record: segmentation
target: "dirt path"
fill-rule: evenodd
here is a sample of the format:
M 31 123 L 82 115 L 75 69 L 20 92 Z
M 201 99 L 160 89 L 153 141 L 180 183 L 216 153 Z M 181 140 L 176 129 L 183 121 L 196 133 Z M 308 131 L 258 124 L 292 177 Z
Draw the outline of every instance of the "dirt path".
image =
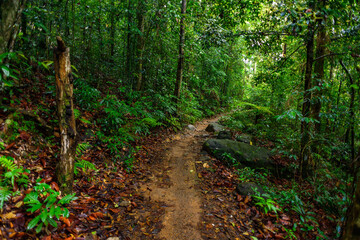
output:
M 163 159 L 158 166 L 154 168 L 153 176 L 150 183 L 145 186 L 146 196 L 153 201 L 162 202 L 166 210 L 162 221 L 163 227 L 159 234 L 160 239 L 175 240 L 173 239 L 183 240 L 187 239 L 196 240 L 202 239 L 200 230 L 201 208 L 202 199 L 197 187 L 197 181 L 198 179 L 195 166 L 195 162 L 199 157 L 202 145 L 208 135 L 205 131 L 206 126 L 211 122 L 216 122 L 218 118 L 207 120 L 197 123 L 195 131 L 186 130 L 184 133 L 173 136 L 167 140 L 169 148 L 163 153 Z

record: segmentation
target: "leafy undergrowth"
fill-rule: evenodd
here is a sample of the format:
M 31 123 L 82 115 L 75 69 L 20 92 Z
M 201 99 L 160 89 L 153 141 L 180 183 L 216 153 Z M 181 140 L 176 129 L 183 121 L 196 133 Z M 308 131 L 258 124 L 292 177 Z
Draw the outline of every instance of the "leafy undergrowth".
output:
M 323 210 L 315 206 L 311 209 L 307 209 L 313 213 L 312 219 L 304 219 L 308 225 L 303 225 L 303 216 L 298 213 L 294 207 L 298 206 L 294 203 L 286 204 L 281 207 L 275 202 L 279 199 L 272 201 L 265 201 L 263 205 L 259 204 L 254 196 L 249 196 L 239 195 L 236 191 L 236 186 L 243 181 L 251 181 L 251 175 L 259 174 L 250 169 L 239 172 L 234 168 L 228 168 L 220 161 L 204 155 L 197 164 L 197 170 L 201 179 L 200 184 L 201 191 L 204 198 L 202 226 L 202 236 L 206 239 L 212 239 L 216 235 L 218 239 L 322 239 L 333 238 L 336 224 L 328 219 L 329 215 Z M 279 179 L 268 176 L 265 180 L 280 191 L 286 192 L 293 188 L 291 182 L 283 179 Z M 318 222 L 318 228 L 304 229 L 308 226 L 309 228 L 314 222 Z M 301 188 L 309 190 L 310 186 L 304 184 Z M 265 206 L 269 207 L 269 211 L 264 211 Z M 271 206 L 277 209 L 276 213 L 272 210 Z M 244 179 L 245 172 L 249 175 Z
M 9 144 L 5 144 L 5 149 L 1 151 L 1 155 L 14 157 L 16 163 L 30 170 L 28 186 L 24 187 L 18 187 L 15 181 L 14 190 L 17 194 L 5 203 L 1 216 L 1 238 L 12 239 L 103 239 L 114 236 L 124 239 L 148 239 L 160 231 L 161 225 L 159 218 L 163 213 L 162 208 L 142 197 L 139 191 L 142 182 L 146 180 L 151 173 L 148 168 L 150 163 L 161 150 L 157 148 L 162 140 L 161 134 L 141 140 L 143 148 L 137 154 L 138 161 L 133 167 L 133 171 L 129 173 L 125 170 L 123 164 L 117 164 L 107 160 L 108 154 L 102 149 L 97 147 L 83 152 L 82 159 L 94 164 L 97 170 L 79 170 L 74 186 L 77 199 L 68 204 L 69 217 L 61 217 L 56 221 L 57 228 L 49 226 L 38 234 L 34 230 L 26 230 L 29 223 L 39 212 L 29 213 L 23 199 L 36 185 L 36 179 L 42 179 L 42 183 L 48 183 L 55 192 L 59 190 L 54 178 L 56 158 L 52 154 L 58 150 L 56 146 L 52 146 L 40 148 L 33 145 L 32 135 L 28 135 L 28 140 L 18 138 L 16 142 Z
M 134 99 L 128 103 L 113 96 L 106 96 L 90 86 L 77 99 L 79 105 L 75 111 L 79 138 L 75 172 L 74 195 L 64 196 L 59 190 L 55 173 L 56 164 L 59 160 L 59 151 L 60 135 L 57 128 L 55 91 L 44 75 L 39 74 L 38 80 L 22 78 L 23 87 L 8 91 L 0 109 L 0 173 L 1 177 L 0 192 L 1 213 L 0 218 L 0 236 L 4 239 L 105 239 L 114 236 L 124 239 L 147 239 L 159 232 L 161 225 L 158 217 L 164 212 L 157 204 L 151 204 L 138 192 L 142 181 L 145 181 L 150 173 L 147 166 L 157 152 L 161 152 L 157 143 L 163 139 L 162 135 L 167 134 L 171 130 L 160 130 L 160 118 L 151 117 L 152 112 L 146 106 L 142 107 Z M 179 124 L 178 119 L 172 119 L 172 124 Z M 163 121 L 169 118 L 164 112 Z M 93 106 L 86 106 L 86 102 Z

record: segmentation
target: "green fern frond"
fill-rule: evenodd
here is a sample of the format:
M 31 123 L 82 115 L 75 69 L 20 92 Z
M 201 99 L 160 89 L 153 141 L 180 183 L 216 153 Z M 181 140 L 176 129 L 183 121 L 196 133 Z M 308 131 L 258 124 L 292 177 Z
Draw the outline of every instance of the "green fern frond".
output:
M 162 125 L 162 124 L 157 121 L 156 119 L 149 117 L 145 118 L 144 117 L 141 121 L 145 124 L 151 127 L 154 127 Z
M 76 176 L 78 173 L 78 168 L 83 169 L 81 170 L 85 171 L 89 169 L 93 170 L 97 170 L 97 169 L 94 164 L 88 161 L 84 160 L 77 160 L 77 162 L 75 164 L 74 172 Z
M 13 192 L 9 190 L 6 188 L 1 188 L 0 191 L 0 209 L 4 208 L 3 207 L 4 202 L 9 200 L 13 193 Z
M 271 115 L 273 115 L 273 114 L 268 107 L 261 106 L 254 104 L 246 102 L 241 102 L 240 101 L 239 106 L 243 107 L 241 106 L 247 106 L 251 108 L 255 109 L 261 112 L 267 113 Z
M 80 155 L 92 146 L 88 143 L 86 142 L 82 143 L 81 143 L 77 145 L 76 150 L 76 154 L 79 155 Z
M 16 164 L 14 163 L 14 159 L 12 157 L 4 156 L 0 156 L 0 165 L 5 168 L 9 171 L 13 171 L 14 169 L 18 168 Z

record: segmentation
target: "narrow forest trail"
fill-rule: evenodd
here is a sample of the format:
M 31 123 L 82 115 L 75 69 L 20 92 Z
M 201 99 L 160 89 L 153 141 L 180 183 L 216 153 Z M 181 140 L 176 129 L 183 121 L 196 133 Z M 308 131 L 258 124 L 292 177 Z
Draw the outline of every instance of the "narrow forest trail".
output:
M 177 239 L 190 239 L 195 240 L 202 239 L 200 230 L 201 210 L 202 199 L 197 185 L 198 177 L 196 171 L 195 162 L 199 159 L 202 146 L 203 143 L 209 135 L 204 130 L 210 122 L 216 122 L 219 117 L 214 118 L 202 121 L 196 124 L 196 131 L 187 130 L 184 132 L 167 139 L 168 147 L 162 155 L 162 159 L 157 166 L 153 168 L 153 174 L 149 183 L 143 187 L 145 194 L 151 201 L 162 202 L 166 209 L 162 221 L 163 227 L 159 234 L 159 238 L 168 240 Z

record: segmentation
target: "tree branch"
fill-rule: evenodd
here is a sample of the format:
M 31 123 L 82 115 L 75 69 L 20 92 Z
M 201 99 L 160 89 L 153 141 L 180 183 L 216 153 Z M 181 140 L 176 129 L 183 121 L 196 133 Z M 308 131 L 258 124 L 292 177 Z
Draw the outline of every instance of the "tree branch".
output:
M 331 53 L 329 54 L 323 55 L 313 60 L 315 61 L 319 60 L 323 58 L 337 55 L 344 55 L 348 53 Z
M 342 60 L 339 60 L 339 62 L 342 67 L 345 71 L 349 78 L 351 84 L 353 84 L 353 82 L 354 82 L 352 77 L 350 73 L 343 63 Z
M 298 51 L 301 47 L 305 46 L 305 44 L 298 46 L 289 56 L 285 58 L 285 60 L 280 64 L 281 65 L 277 67 L 277 69 L 281 68 L 288 59 L 290 59 L 291 56 Z

